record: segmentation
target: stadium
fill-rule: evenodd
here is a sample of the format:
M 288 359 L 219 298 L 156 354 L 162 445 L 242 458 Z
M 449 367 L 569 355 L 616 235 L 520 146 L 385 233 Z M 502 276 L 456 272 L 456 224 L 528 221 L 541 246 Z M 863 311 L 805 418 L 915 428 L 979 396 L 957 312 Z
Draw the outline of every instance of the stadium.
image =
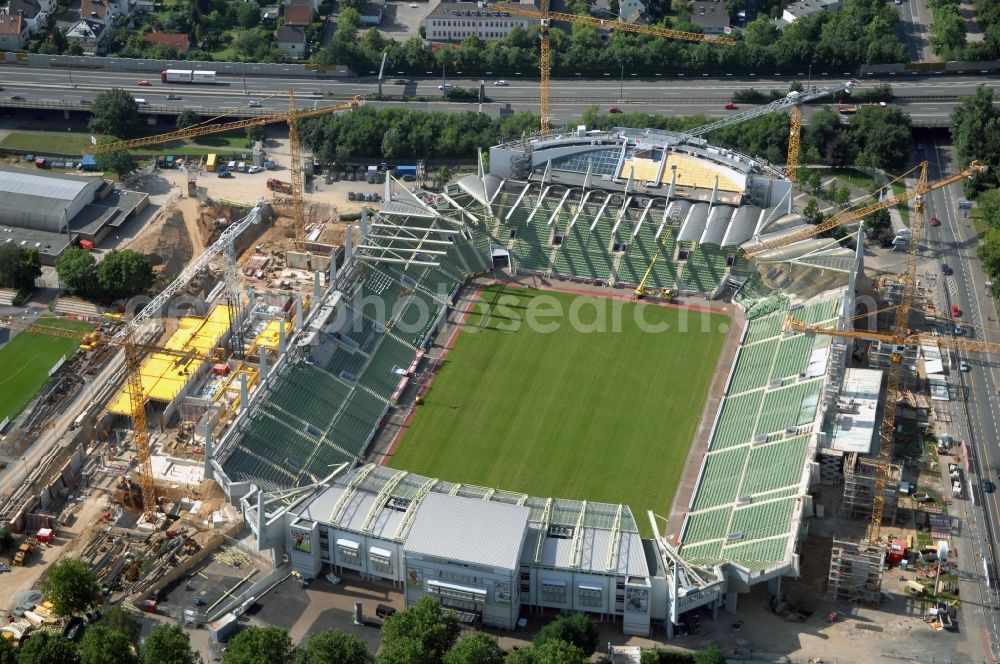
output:
M 206 470 L 239 503 L 261 549 L 309 577 L 350 572 L 396 584 L 410 603 L 432 594 L 469 622 L 511 630 L 523 613 L 583 611 L 621 622 L 624 633 L 646 635 L 663 627 L 669 639 L 684 613 L 699 607 L 734 610 L 740 593 L 799 573 L 799 546 L 814 510 L 809 491 L 825 461 L 841 455 L 831 434 L 851 347 L 839 339 L 786 330 L 789 315 L 805 322 L 849 327 L 863 254 L 827 237 L 792 241 L 807 222 L 792 211 L 792 187 L 773 166 L 686 135 L 630 129 L 596 132 L 580 128 L 572 133 L 532 137 L 490 148 L 488 166 L 439 192 L 409 191 L 390 177 L 381 210 L 362 219 L 330 270 L 327 286 L 281 349 L 231 428 L 205 448 Z M 685 336 L 672 331 L 650 342 L 637 336 L 600 335 L 586 347 L 569 335 L 548 343 L 523 331 L 466 333 L 492 292 L 512 295 L 512 310 L 532 306 L 528 299 L 546 291 L 611 300 L 665 317 L 709 310 L 710 331 Z M 693 368 L 659 352 L 692 338 L 678 354 L 702 353 Z M 791 241 L 747 259 L 744 248 L 788 236 Z M 666 401 L 692 398 L 685 417 L 669 413 Z M 605 444 L 573 445 L 589 433 Z M 607 429 L 601 421 L 634 406 Z M 597 367 L 588 378 L 577 365 Z M 476 391 L 495 379 L 500 387 Z M 576 463 L 583 472 L 561 472 Z

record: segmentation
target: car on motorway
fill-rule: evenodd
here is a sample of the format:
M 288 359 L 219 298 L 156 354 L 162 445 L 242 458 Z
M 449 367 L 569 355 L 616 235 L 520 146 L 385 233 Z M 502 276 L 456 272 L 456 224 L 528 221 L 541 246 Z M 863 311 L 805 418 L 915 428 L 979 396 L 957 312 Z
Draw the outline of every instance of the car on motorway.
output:
M 227 170 L 223 170 L 218 172 L 217 177 L 220 178 L 226 179 L 230 178 L 234 178 L 231 172 Z
M 989 493 L 994 493 L 996 487 L 994 483 L 990 480 L 987 479 L 982 481 L 982 488 L 984 492 Z
M 956 318 L 960 317 L 961 313 L 959 308 L 958 305 L 953 304 L 951 307 L 951 315 Z
M 88 105 L 92 104 L 92 100 L 87 98 L 83 98 L 79 100 L 79 104 L 82 105 Z
M 727 102 L 724 106 L 725 110 L 738 110 L 738 106 L 734 103 L 730 101 L 731 102 Z
M 955 325 L 953 329 L 953 332 L 954 336 L 964 336 L 965 332 L 964 328 L 960 325 Z
M 146 87 L 150 86 L 150 82 L 147 80 L 139 80 L 137 84 L 139 86 Z
M 946 276 L 950 276 L 954 273 L 953 269 L 947 264 L 942 264 L 941 269 L 942 274 Z
M 438 86 L 439 91 L 440 90 L 448 90 L 454 88 L 453 84 L 449 83 L 444 83 Z
M 934 217 L 931 217 L 929 222 L 931 227 L 936 227 L 940 226 L 940 222 L 938 218 Z
M 395 79 L 394 82 L 395 85 L 407 85 L 408 83 L 407 79 Z
M 20 95 L 14 95 L 9 98 L 13 101 L 22 101 L 26 98 Z
M 255 166 L 250 166 L 247 171 L 250 175 L 251 174 L 259 173 L 264 171 L 264 167 L 253 165 Z
M 960 371 L 965 372 L 966 372 L 970 371 L 970 367 L 969 363 L 965 360 L 961 360 L 960 363 Z
M 494 86 L 500 87 L 504 87 L 508 86 L 508 82 L 505 80 L 498 80 L 494 82 Z
M 174 94 L 168 94 L 167 96 L 167 100 L 181 100 L 181 96 Z
M 608 109 L 608 113 L 615 114 L 622 113 L 621 109 L 617 107 L 611 107 Z
M 259 108 L 263 105 L 258 101 L 250 101 L 249 103 L 248 101 L 248 106 L 252 108 Z

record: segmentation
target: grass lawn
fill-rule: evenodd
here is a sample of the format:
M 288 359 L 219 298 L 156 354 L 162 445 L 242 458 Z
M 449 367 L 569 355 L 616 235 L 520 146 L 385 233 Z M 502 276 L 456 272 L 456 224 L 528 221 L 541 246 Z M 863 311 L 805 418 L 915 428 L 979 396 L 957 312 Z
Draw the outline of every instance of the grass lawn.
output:
M 71 154 L 81 154 L 91 146 L 89 133 L 58 132 L 44 133 L 28 133 L 15 131 L 8 134 L 0 143 L 0 151 L 4 148 L 31 151 L 37 151 L 41 156 L 49 152 Z M 191 155 L 203 155 L 212 150 L 224 150 L 228 153 L 250 152 L 248 140 L 244 132 L 240 131 L 232 134 L 204 136 L 189 142 L 177 142 L 147 146 L 134 151 L 141 154 L 168 155 L 184 156 Z M 173 127 L 164 126 L 160 129 L 162 133 L 172 131 Z
M 4 368 L 0 380 L 0 421 L 7 417 L 14 419 L 35 396 L 48 380 L 48 372 L 61 356 L 72 354 L 79 344 L 75 340 L 47 335 L 23 332 L 19 334 L 0 350 L 0 367 Z M 94 325 L 73 320 L 60 318 L 44 318 L 37 322 L 43 325 L 83 331 L 94 330 Z
M 391 466 L 442 479 L 524 492 L 538 496 L 629 504 L 644 536 L 651 536 L 644 512 L 648 509 L 666 515 L 678 484 L 725 337 L 728 317 L 607 299 L 587 298 L 576 319 L 591 323 L 596 317 L 594 307 L 607 312 L 607 333 L 571 330 L 572 314 L 544 320 L 559 324 L 559 330 L 547 334 L 524 323 L 526 313 L 546 298 L 567 313 L 577 296 L 499 286 L 483 290 L 481 297 L 390 461 Z M 666 332 L 647 332 L 636 322 L 637 312 L 650 324 L 669 324 Z M 523 323 L 515 332 L 508 329 L 514 316 Z

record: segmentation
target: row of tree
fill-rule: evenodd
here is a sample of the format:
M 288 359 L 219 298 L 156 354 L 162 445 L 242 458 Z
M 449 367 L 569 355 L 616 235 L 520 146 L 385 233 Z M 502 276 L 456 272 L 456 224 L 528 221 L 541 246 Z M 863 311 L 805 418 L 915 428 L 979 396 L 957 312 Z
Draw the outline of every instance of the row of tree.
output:
M 947 60 L 961 60 L 980 61 L 1000 58 L 1000 5 L 994 0 L 975 0 L 976 22 L 983 34 L 983 39 L 968 43 L 967 36 L 966 20 L 962 13 L 960 0 L 927 0 L 932 16 L 930 39 L 931 46 L 936 54 Z
M 41 275 L 41 266 L 38 249 L 32 248 L 23 248 L 10 243 L 5 243 L 0 246 L 0 288 L 7 288 L 22 291 L 29 291 L 34 289 L 35 279 Z
M 78 247 L 70 247 L 57 259 L 56 269 L 60 279 L 69 291 L 82 296 L 103 301 L 132 297 L 145 291 L 152 285 L 154 275 L 149 259 L 143 254 L 131 250 L 113 251 L 107 254 L 100 263 L 96 262 L 93 254 Z
M 881 0 L 845 0 L 843 9 L 798 20 L 781 30 L 765 15 L 751 22 L 735 47 L 673 41 L 650 36 L 614 32 L 606 42 L 596 28 L 575 24 L 567 31 L 557 27 L 550 30 L 553 74 L 567 76 L 610 72 L 652 75 L 666 71 L 735 72 L 801 71 L 810 64 L 834 71 L 856 68 L 864 64 L 906 62 L 906 50 L 894 32 L 899 13 Z M 417 36 L 401 43 L 387 38 L 373 28 L 359 37 L 360 16 L 349 8 L 339 14 L 337 30 L 329 46 L 315 53 L 312 61 L 322 64 L 342 64 L 362 73 L 378 70 L 384 52 L 387 56 L 387 71 L 423 74 L 429 71 L 460 72 L 465 75 L 525 73 L 537 71 L 539 60 L 538 27 L 516 28 L 504 38 L 484 41 L 472 35 L 453 48 L 432 49 L 430 44 Z

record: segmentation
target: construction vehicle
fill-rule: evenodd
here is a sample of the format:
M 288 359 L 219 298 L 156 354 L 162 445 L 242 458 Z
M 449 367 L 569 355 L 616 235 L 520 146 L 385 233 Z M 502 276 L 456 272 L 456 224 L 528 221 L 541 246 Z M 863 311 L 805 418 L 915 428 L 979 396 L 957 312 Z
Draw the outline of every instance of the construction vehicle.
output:
M 275 178 L 269 178 L 266 183 L 267 189 L 281 193 L 292 194 L 292 184 Z
M 840 114 L 845 115 L 850 115 L 855 114 L 858 110 L 858 105 L 854 104 L 849 104 L 839 103 L 835 106 Z
M 929 192 L 946 186 L 977 173 L 985 172 L 986 166 L 974 160 L 968 167 L 957 174 L 931 183 L 926 183 L 926 161 L 898 178 L 893 182 L 900 181 L 915 169 L 921 169 L 922 184 L 918 183 L 917 188 L 892 196 L 885 196 L 881 201 L 844 211 L 816 225 L 810 225 L 799 230 L 768 241 L 758 241 L 744 246 L 744 251 L 749 258 L 770 250 L 780 248 L 815 236 L 843 225 L 855 223 L 876 212 L 918 198 L 917 207 L 922 208 L 921 198 Z M 919 240 L 914 231 L 911 245 Z M 892 182 L 879 190 L 891 189 Z
M 604 20 L 589 16 L 549 11 L 549 0 L 541 0 L 540 9 L 526 8 L 514 3 L 483 3 L 482 9 L 494 12 L 504 12 L 508 15 L 522 16 L 539 20 L 540 28 L 540 129 L 543 134 L 547 134 L 550 129 L 551 114 L 549 81 L 551 69 L 551 58 L 549 36 L 549 28 L 552 21 L 558 21 L 601 29 L 642 34 L 664 38 L 695 42 L 713 43 L 732 46 L 737 43 L 733 38 L 719 36 L 714 36 L 630 23 L 616 20 Z
M 656 264 L 662 255 L 662 249 L 658 248 L 649 265 L 640 283 L 635 290 L 635 297 L 640 300 L 647 295 L 647 283 L 654 270 Z M 671 289 L 665 288 L 660 290 L 656 291 L 661 299 L 670 300 L 674 298 L 674 293 Z M 659 244 L 660 248 L 666 245 L 670 236 L 670 228 L 664 228 Z
M 17 566 L 21 566 L 25 565 L 33 550 L 33 545 L 29 542 L 25 541 L 20 545 L 12 561 L 12 565 Z
M 915 199 L 915 210 L 911 218 L 911 228 L 906 267 L 899 280 L 901 285 L 900 302 L 896 307 L 894 324 L 891 332 L 870 332 L 862 330 L 844 330 L 807 324 L 791 317 L 786 323 L 790 329 L 808 334 L 823 334 L 844 338 L 877 340 L 896 345 L 909 345 L 915 343 L 924 343 L 970 351 L 1000 352 L 1000 344 L 957 338 L 950 338 L 910 333 L 909 321 L 917 275 L 920 239 L 923 226 L 924 198 L 928 192 L 985 170 L 984 166 L 975 161 L 956 176 L 948 177 L 931 184 L 927 183 L 927 161 L 920 165 L 920 174 L 916 188 L 878 204 L 879 208 L 895 204 L 899 200 Z M 882 422 L 879 432 L 879 443 L 874 485 L 872 513 L 867 534 L 868 542 L 879 547 L 883 544 L 881 532 L 895 433 L 895 416 L 901 390 L 903 355 L 897 352 L 892 354 L 888 369 Z M 867 216 L 869 212 L 859 215 L 857 219 Z

